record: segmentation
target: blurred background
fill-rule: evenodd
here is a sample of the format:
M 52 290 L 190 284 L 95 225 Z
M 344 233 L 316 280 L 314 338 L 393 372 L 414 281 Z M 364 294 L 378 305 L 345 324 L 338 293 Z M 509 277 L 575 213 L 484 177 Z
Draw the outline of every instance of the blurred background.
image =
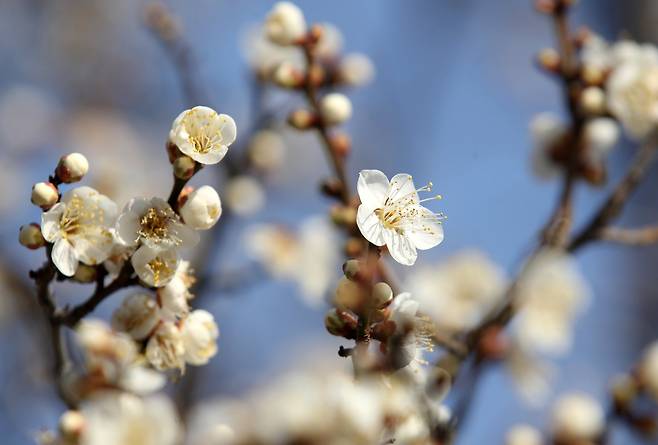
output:
M 532 66 L 536 51 L 554 44 L 550 23 L 534 11 L 531 0 L 488 1 L 484 0 L 336 0 L 329 2 L 298 0 L 309 22 L 331 22 L 343 32 L 345 50 L 367 53 L 377 67 L 374 82 L 350 93 L 355 113 L 347 127 L 355 145 L 348 167 L 353 181 L 361 168 L 377 168 L 390 175 L 407 171 L 423 182 L 431 179 L 444 198 L 437 206 L 447 214 L 445 243 L 420 258 L 419 263 L 432 263 L 464 248 L 478 247 L 512 274 L 555 204 L 556 184 L 536 181 L 529 168 L 530 140 L 526 126 L 533 115 L 544 110 L 562 113 L 559 86 Z M 31 185 L 46 178 L 61 155 L 75 150 L 88 156 L 91 166 L 88 182 L 123 205 L 132 195 L 167 195 L 172 181 L 164 146 L 172 119 L 189 105 L 170 59 L 144 23 L 145 0 L 1 0 L 0 5 L 0 249 L 0 436 L 6 445 L 30 443 L 33 432 L 52 426 L 63 409 L 49 381 L 50 358 L 43 338 L 41 316 L 29 294 L 28 270 L 40 266 L 44 252 L 24 250 L 17 242 L 18 226 L 39 219 L 39 210 L 29 203 Z M 323 318 L 326 306 L 305 304 L 295 283 L 264 279 L 245 255 L 243 232 L 256 221 L 298 227 L 307 216 L 325 213 L 329 202 L 318 193 L 318 181 L 329 174 L 316 135 L 281 130 L 287 146 L 284 166 L 264 180 L 265 203 L 255 215 L 228 219 L 206 267 L 214 278 L 195 304 L 212 312 L 220 326 L 219 354 L 206 366 L 190 374 L 195 383 L 184 388 L 186 403 L 241 394 L 287 369 L 320 362 L 335 367 L 350 365 L 335 354 L 340 341 L 325 333 Z M 654 280 L 658 254 L 655 248 L 634 249 L 598 244 L 579 254 L 580 263 L 594 293 L 594 302 L 578 322 L 574 347 L 568 356 L 556 362 L 560 369 L 553 392 L 580 389 L 604 399 L 609 376 L 629 368 L 645 344 L 658 337 L 658 291 Z M 171 0 L 165 3 L 177 17 L 192 52 L 191 69 L 201 102 L 236 118 L 239 139 L 227 156 L 244 149 L 246 133 L 257 116 L 253 106 L 253 77 L 248 64 L 249 28 L 263 19 L 273 1 Z M 492 369 L 483 379 L 460 444 L 499 443 L 509 426 L 520 421 L 545 427 L 545 410 L 525 405 L 504 370 Z M 639 40 L 657 43 L 658 3 L 650 1 L 581 0 L 573 19 L 612 39 L 625 32 Z M 658 179 L 645 183 L 629 207 L 623 223 L 643 224 L 658 221 Z M 603 190 L 583 187 L 577 194 L 578 222 L 582 222 L 603 197 Z M 61 302 L 79 302 L 90 291 L 83 286 L 68 284 L 56 288 Z M 618 177 L 634 149 L 629 145 L 616 150 L 611 159 L 611 180 Z M 296 102 L 286 95 L 268 94 L 265 99 L 278 110 L 280 123 Z M 636 440 L 622 426 L 615 429 L 612 443 L 634 444 Z M 108 317 L 121 299 L 118 295 L 101 306 L 97 316 Z M 193 184 L 218 183 L 210 168 L 204 170 Z

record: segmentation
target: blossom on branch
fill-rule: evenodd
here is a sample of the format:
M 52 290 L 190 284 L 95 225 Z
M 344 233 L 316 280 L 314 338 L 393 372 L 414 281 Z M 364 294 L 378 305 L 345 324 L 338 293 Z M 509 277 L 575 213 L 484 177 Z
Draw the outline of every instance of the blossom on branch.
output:
M 183 111 L 173 122 L 169 135 L 169 140 L 184 154 L 201 164 L 216 164 L 222 160 L 227 153 L 228 147 L 236 140 L 237 129 L 233 118 L 225 114 L 219 114 L 211 108 L 203 106 L 197 106 L 193 108 Z

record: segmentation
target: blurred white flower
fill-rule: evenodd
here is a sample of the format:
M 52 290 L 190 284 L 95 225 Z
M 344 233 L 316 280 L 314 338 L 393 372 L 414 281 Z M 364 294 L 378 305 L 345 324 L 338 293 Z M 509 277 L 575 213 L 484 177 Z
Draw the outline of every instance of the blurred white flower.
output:
M 529 405 L 535 407 L 542 406 L 547 401 L 548 397 L 551 393 L 551 387 L 557 371 L 554 365 L 538 356 L 527 351 L 522 348 L 517 344 L 513 343 L 511 348 L 505 359 L 505 365 L 513 380 L 517 389 L 525 402 Z
M 506 284 L 503 271 L 480 251 L 468 250 L 458 253 L 436 266 L 426 266 L 413 271 L 407 279 L 407 286 L 421 305 L 421 311 L 430 317 L 440 330 L 456 333 L 468 330 L 476 326 L 488 312 L 494 308 L 501 300 Z
M 203 106 L 197 106 L 184 111 L 174 120 L 169 136 L 170 141 L 183 153 L 201 164 L 215 164 L 221 161 L 228 151 L 228 147 L 235 141 L 237 130 L 235 122 L 229 115 L 219 114 L 213 109 Z
M 247 30 L 243 39 L 243 50 L 248 62 L 252 68 L 259 76 L 264 77 L 270 76 L 274 69 L 282 63 L 287 63 L 301 71 L 305 69 L 305 63 L 303 53 L 298 48 L 290 46 L 282 46 L 272 43 L 266 36 L 266 32 L 263 26 L 253 26 Z
M 157 287 L 161 287 L 169 283 L 174 277 L 180 260 L 176 249 L 164 250 L 156 250 L 143 246 L 135 252 L 131 258 L 131 263 L 140 280 L 149 286 Z
M 584 128 L 584 137 L 589 149 L 588 153 L 592 161 L 601 162 L 605 161 L 606 157 L 618 142 L 620 135 L 619 127 L 614 119 L 608 118 L 597 118 L 589 121 Z
M 420 204 L 424 201 L 419 200 L 418 191 L 431 191 L 431 184 L 416 190 L 411 176 L 407 174 L 397 174 L 389 181 L 385 174 L 377 170 L 364 170 L 359 173 L 358 192 L 361 202 L 357 215 L 357 226 L 366 239 L 377 246 L 386 245 L 393 259 L 403 265 L 413 265 L 417 257 L 417 249 L 424 250 L 429 249 L 441 243 L 444 235 L 440 215 L 435 214 Z
M 220 217 L 222 212 L 221 201 L 219 196 L 213 187 L 206 185 L 196 189 L 188 195 L 186 200 L 180 209 L 180 214 L 187 225 L 197 230 L 205 230 L 209 229 L 215 225 Z
M 555 176 L 559 173 L 559 169 L 551 158 L 551 150 L 564 138 L 567 133 L 568 129 L 567 125 L 558 117 L 551 113 L 541 113 L 532 118 L 530 125 L 530 131 L 533 144 L 533 149 L 531 157 L 533 172 L 540 178 L 545 179 L 549 179 Z
M 147 342 L 145 355 L 150 364 L 157 369 L 162 371 L 173 369 L 184 371 L 185 365 L 185 349 L 180 328 L 175 323 L 168 321 L 162 321 Z
M 605 417 L 604 412 L 599 402 L 594 399 L 589 395 L 581 393 L 570 393 L 559 398 L 555 403 L 553 407 L 552 420 L 552 431 L 554 438 L 562 443 L 585 443 L 596 442 L 604 430 L 605 424 Z
M 284 46 L 292 45 L 305 36 L 306 32 L 306 22 L 302 11 L 297 6 L 290 2 L 285 1 L 276 3 L 266 18 L 264 25 L 267 37 L 274 43 Z
M 117 239 L 127 246 L 136 246 L 140 243 L 144 246 L 153 250 L 165 250 L 192 247 L 198 243 L 200 237 L 194 230 L 183 223 L 180 218 L 173 210 L 165 200 L 156 197 L 149 199 L 138 197 L 130 200 L 117 219 L 116 228 Z
M 188 315 L 183 321 L 182 330 L 182 336 L 185 352 L 185 361 L 190 364 L 195 365 L 202 365 L 207 363 L 217 352 L 217 339 L 219 335 L 219 331 L 212 314 L 204 310 L 195 310 Z
M 255 214 L 264 206 L 266 197 L 265 192 L 259 182 L 253 177 L 246 175 L 242 175 L 234 178 L 229 181 L 226 187 L 225 194 L 226 203 L 230 210 L 240 216 L 249 216 Z
M 62 200 L 42 215 L 41 229 L 45 239 L 54 244 L 52 252 L 52 260 L 61 273 L 67 276 L 73 276 L 80 262 L 91 266 L 99 264 L 106 260 L 111 251 L 113 238 L 109 228 L 114 224 L 117 212 L 116 204 L 108 198 L 89 187 L 84 186 L 73 189 L 64 194 Z
M 638 377 L 643 386 L 651 396 L 656 400 L 658 400 L 658 341 L 653 341 L 646 349 L 638 366 Z
M 173 405 L 170 400 L 163 396 L 153 396 L 142 398 L 126 393 L 109 391 L 98 395 L 82 404 L 80 411 L 85 422 L 85 426 L 79 445 L 116 445 L 120 444 L 159 445 L 178 445 L 182 437 L 182 427 Z
M 339 255 L 338 248 L 338 241 L 334 228 L 324 216 L 314 216 L 306 219 L 302 222 L 297 232 L 272 224 L 262 224 L 251 227 L 245 232 L 244 240 L 248 253 L 255 259 L 260 262 L 275 279 L 293 280 L 299 287 L 304 301 L 313 306 L 320 304 L 335 275 L 332 271 L 337 268 Z
M 320 103 L 320 112 L 325 122 L 329 125 L 339 125 L 350 119 L 352 115 L 352 104 L 348 97 L 339 93 L 330 93 L 321 98 Z
M 248 153 L 251 164 L 261 171 L 266 172 L 270 172 L 275 170 L 281 166 L 285 160 L 286 146 L 285 142 L 279 133 L 273 130 L 260 130 L 250 140 L 248 148 Z
M 321 31 L 321 36 L 316 46 L 316 57 L 330 61 L 338 57 L 342 49 L 344 39 L 340 30 L 334 24 L 324 22 L 319 24 Z
M 127 296 L 119 307 L 114 312 L 112 318 L 112 326 L 115 330 L 127 333 L 135 340 L 142 340 L 148 337 L 160 320 L 160 311 L 158 305 L 155 300 L 150 294 L 139 293 Z
M 158 288 L 157 291 L 158 300 L 162 308 L 161 315 L 168 320 L 173 321 L 185 317 L 189 312 L 188 302 L 193 296 L 190 291 L 190 287 L 194 284 L 195 279 L 190 268 L 190 263 L 187 261 L 180 261 L 172 279 L 164 286 Z
M 351 53 L 353 54 L 348 54 L 341 59 L 338 66 L 338 74 L 341 82 L 347 85 L 355 87 L 366 85 L 372 81 L 375 75 L 375 69 L 374 65 L 369 57 L 360 53 Z
M 541 434 L 537 429 L 531 426 L 520 424 L 521 425 L 516 425 L 511 428 L 506 435 L 505 441 L 505 445 L 542 445 L 543 442 Z
M 560 355 L 568 351 L 571 346 L 573 326 L 576 316 L 583 311 L 590 299 L 590 292 L 586 282 L 580 273 L 574 260 L 569 255 L 557 251 L 547 250 L 540 253 L 529 262 L 519 279 L 515 295 L 518 313 L 516 318 L 514 334 L 522 347 L 530 351 Z

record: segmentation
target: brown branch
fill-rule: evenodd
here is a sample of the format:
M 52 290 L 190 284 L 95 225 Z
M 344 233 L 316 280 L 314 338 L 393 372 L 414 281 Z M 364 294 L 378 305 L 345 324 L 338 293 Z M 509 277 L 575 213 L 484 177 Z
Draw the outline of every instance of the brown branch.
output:
M 635 228 L 631 229 L 627 228 L 607 227 L 600 232 L 600 239 L 602 240 L 625 244 L 632 246 L 646 246 L 658 243 L 658 226 L 647 226 L 649 227 Z
M 619 216 L 625 205 L 630 197 L 644 178 L 655 160 L 658 143 L 658 134 L 652 134 L 639 149 L 627 172 L 623 178 L 618 184 L 587 225 L 574 238 L 568 247 L 568 252 L 574 252 L 590 242 L 600 238 L 604 229 L 615 219 Z

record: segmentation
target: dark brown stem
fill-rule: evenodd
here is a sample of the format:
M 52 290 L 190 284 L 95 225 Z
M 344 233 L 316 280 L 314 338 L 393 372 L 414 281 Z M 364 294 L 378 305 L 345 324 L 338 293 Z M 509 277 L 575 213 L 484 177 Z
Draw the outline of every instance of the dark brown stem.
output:
M 650 227 L 635 228 L 631 229 L 627 228 L 608 227 L 602 230 L 600 234 L 600 239 L 603 240 L 633 246 L 646 246 L 658 243 L 658 226 L 648 226 Z

